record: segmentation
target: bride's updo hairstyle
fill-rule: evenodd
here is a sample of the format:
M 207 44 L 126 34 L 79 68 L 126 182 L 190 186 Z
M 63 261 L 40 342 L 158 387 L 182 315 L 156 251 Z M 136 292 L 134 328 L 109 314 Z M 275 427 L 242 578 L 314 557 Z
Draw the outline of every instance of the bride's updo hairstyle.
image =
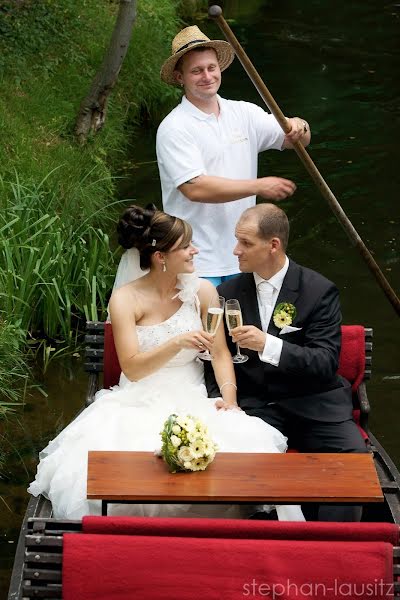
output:
M 117 225 L 118 241 L 121 246 L 126 249 L 134 247 L 138 249 L 140 254 L 140 265 L 141 269 L 148 269 L 151 265 L 151 257 L 156 251 L 167 252 L 173 247 L 180 238 L 182 238 L 180 245 L 176 249 L 186 246 L 191 242 L 192 236 L 192 228 L 186 221 L 158 210 L 153 204 L 149 204 L 144 208 L 139 206 L 133 205 L 127 208 L 122 215 Z

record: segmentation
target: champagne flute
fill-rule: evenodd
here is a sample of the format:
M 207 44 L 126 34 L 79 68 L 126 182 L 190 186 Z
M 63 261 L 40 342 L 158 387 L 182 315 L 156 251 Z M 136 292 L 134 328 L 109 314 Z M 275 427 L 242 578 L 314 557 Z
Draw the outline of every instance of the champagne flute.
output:
M 208 333 L 214 336 L 221 322 L 224 311 L 225 299 L 219 296 L 213 296 L 210 300 L 207 312 L 206 324 L 205 328 Z M 203 360 L 212 361 L 212 356 L 208 350 L 204 352 L 198 353 L 197 356 Z
M 235 328 L 243 325 L 242 313 L 239 301 L 236 299 L 230 299 L 226 301 L 225 308 L 225 312 L 227 325 L 229 333 L 231 333 L 231 330 Z M 236 355 L 232 357 L 232 361 L 237 364 L 246 362 L 250 358 L 246 355 L 243 355 L 240 351 L 239 343 L 236 343 L 237 351 Z

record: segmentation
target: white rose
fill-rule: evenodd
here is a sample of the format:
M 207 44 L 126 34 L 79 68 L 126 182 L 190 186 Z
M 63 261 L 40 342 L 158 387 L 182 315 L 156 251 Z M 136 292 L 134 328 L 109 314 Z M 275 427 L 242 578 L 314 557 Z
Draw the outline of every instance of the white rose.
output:
M 179 461 L 184 462 L 182 463 L 189 462 L 194 458 L 194 456 L 192 451 L 190 447 L 185 446 L 182 446 L 179 450 L 177 456 Z
M 175 435 L 172 435 L 170 439 L 171 439 L 171 442 L 175 448 L 178 448 L 181 443 L 181 439 Z
M 177 424 L 173 426 L 172 429 L 173 434 L 179 434 L 181 431 L 181 427 Z

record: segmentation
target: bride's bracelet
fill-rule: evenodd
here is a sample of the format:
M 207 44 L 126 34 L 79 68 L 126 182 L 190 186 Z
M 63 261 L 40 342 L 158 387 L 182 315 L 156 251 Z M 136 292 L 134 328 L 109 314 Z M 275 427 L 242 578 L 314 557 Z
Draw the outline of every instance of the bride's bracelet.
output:
M 222 394 L 222 388 L 223 390 L 224 386 L 230 385 L 234 387 L 235 389 L 236 390 L 237 390 L 237 386 L 232 382 L 228 381 L 226 382 L 224 382 L 220 387 L 220 391 Z

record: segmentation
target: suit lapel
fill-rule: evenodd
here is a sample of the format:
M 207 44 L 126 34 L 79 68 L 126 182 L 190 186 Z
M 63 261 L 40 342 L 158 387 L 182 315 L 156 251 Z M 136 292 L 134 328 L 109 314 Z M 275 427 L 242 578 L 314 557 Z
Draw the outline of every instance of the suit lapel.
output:
M 280 329 L 276 327 L 273 321 L 273 314 L 277 305 L 282 302 L 286 302 L 295 305 L 299 295 L 300 275 L 300 267 L 295 263 L 289 259 L 289 266 L 276 302 L 274 308 L 268 328 L 268 333 L 275 335 L 279 335 Z M 294 327 L 296 324 L 294 321 Z

